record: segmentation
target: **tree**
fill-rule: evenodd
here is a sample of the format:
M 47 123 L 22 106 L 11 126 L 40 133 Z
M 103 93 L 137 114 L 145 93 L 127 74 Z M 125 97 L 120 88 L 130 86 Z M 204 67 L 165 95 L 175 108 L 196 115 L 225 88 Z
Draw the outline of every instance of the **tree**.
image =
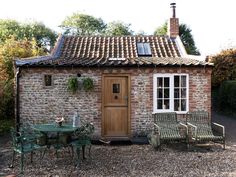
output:
M 22 31 L 26 38 L 29 40 L 35 39 L 37 43 L 38 47 L 49 47 L 47 46 L 53 47 L 55 43 L 57 37 L 56 32 L 47 27 L 42 23 L 38 22 L 32 22 L 30 23 L 22 24 Z
M 26 38 L 26 39 L 31 40 L 35 39 L 38 46 L 46 49 L 50 46 L 51 47 L 53 46 L 56 40 L 57 36 L 55 32 L 49 28 L 47 27 L 42 23 L 36 22 L 24 23 L 20 23 L 14 20 L 0 20 L 0 44 L 5 42 L 9 37 L 14 36 L 15 39 L 18 40 L 22 40 Z
M 107 26 L 106 31 L 105 29 L 105 34 L 111 36 L 115 36 L 128 35 L 132 35 L 133 33 L 133 32 L 130 28 L 131 25 L 130 24 L 126 24 L 120 21 L 116 21 L 109 23 Z
M 60 27 L 65 30 L 65 34 L 69 34 L 73 35 L 77 34 L 78 35 L 97 35 L 103 33 L 106 27 L 106 25 L 101 18 L 96 18 L 92 16 L 84 14 L 79 13 L 75 13 L 71 16 L 68 16 L 62 23 Z
M 215 64 L 212 72 L 212 86 L 217 87 L 224 81 L 229 80 L 236 80 L 236 49 L 229 49 L 221 51 L 219 54 L 218 54 L 209 58 L 209 61 Z
M 38 47 L 35 39 L 30 41 L 26 39 L 22 40 L 16 40 L 14 36 L 10 38 L 5 40 L 5 42 L 0 45 L 0 117 L 1 119 L 6 118 L 12 118 L 14 115 L 14 89 L 13 85 L 14 81 L 13 63 L 13 59 L 18 58 L 23 58 L 41 55 L 45 54 L 43 49 Z
M 21 28 L 20 24 L 17 21 L 13 20 L 6 20 L 0 19 L 0 44 L 4 43 L 10 36 L 13 36 L 18 37 L 22 39 Z
M 185 24 L 180 24 L 179 29 L 179 35 L 183 44 L 185 47 L 187 53 L 189 54 L 196 55 L 200 55 L 200 53 L 196 46 L 195 47 L 195 42 L 193 37 L 191 33 L 193 31 Z M 162 25 L 162 26 L 157 28 L 154 33 L 154 35 L 166 35 L 167 33 L 167 22 Z

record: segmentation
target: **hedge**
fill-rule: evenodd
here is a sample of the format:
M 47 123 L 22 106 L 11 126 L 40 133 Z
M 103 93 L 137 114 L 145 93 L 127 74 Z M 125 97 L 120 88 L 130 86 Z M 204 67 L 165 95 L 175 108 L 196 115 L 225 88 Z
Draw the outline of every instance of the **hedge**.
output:
M 221 84 L 219 91 L 218 104 L 219 111 L 221 111 L 229 114 L 236 115 L 236 80 L 232 80 L 234 81 L 226 81 Z

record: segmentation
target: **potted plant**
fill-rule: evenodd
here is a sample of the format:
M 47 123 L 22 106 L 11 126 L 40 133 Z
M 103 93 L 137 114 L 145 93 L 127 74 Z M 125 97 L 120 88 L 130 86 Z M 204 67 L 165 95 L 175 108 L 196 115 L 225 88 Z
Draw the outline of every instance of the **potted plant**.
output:
M 75 93 L 78 89 L 78 81 L 76 77 L 71 77 L 70 79 L 69 77 L 68 84 L 68 90 L 72 92 L 73 93 Z
M 83 84 L 82 82 L 83 86 L 83 87 L 86 92 L 89 91 L 93 90 L 94 88 L 94 84 L 92 79 L 88 77 L 83 79 Z

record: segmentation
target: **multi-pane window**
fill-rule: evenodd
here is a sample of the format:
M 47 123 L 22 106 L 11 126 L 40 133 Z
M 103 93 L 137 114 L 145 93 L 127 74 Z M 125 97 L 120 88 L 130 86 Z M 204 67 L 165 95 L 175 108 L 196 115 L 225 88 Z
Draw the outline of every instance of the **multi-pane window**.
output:
M 143 43 L 139 42 L 141 43 L 137 43 L 137 47 L 138 55 L 141 56 L 151 56 L 152 55 L 150 45 L 149 43 Z
M 169 112 L 173 111 L 180 112 L 187 112 L 188 110 L 188 75 L 186 74 L 154 74 L 153 87 L 154 91 L 153 95 L 154 97 L 153 101 L 154 101 L 153 107 L 154 105 L 154 112 Z
M 186 79 L 186 75 L 177 76 L 179 75 L 175 76 L 174 77 L 174 111 L 186 111 L 187 94 L 187 88 Z

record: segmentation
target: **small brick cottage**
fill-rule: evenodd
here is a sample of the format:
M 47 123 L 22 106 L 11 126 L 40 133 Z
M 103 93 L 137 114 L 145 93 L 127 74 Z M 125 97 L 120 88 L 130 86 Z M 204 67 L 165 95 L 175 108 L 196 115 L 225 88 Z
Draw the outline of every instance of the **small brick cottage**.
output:
M 185 50 L 179 36 L 179 23 L 174 12 L 172 17 L 169 22 L 168 35 L 164 36 L 63 36 L 59 37 L 54 49 L 50 55 L 22 60 L 17 60 L 15 64 L 17 69 L 16 78 L 17 87 L 16 122 L 21 123 L 27 121 L 38 123 L 54 121 L 56 116 L 61 115 L 68 121 L 72 118 L 75 112 L 79 113 L 81 120 L 85 120 L 91 122 L 95 125 L 95 131 L 94 138 L 99 138 L 101 137 L 119 139 L 130 138 L 141 131 L 145 131 L 150 128 L 152 121 L 152 114 L 160 112 L 176 112 L 180 115 L 185 115 L 188 111 L 203 110 L 210 112 L 211 108 L 211 78 L 212 64 L 204 61 L 197 60 L 195 56 L 188 55 Z M 84 89 L 80 89 L 74 94 L 68 91 L 68 79 L 76 76 L 79 82 L 84 78 L 90 77 L 94 83 L 94 90 L 86 92 Z

